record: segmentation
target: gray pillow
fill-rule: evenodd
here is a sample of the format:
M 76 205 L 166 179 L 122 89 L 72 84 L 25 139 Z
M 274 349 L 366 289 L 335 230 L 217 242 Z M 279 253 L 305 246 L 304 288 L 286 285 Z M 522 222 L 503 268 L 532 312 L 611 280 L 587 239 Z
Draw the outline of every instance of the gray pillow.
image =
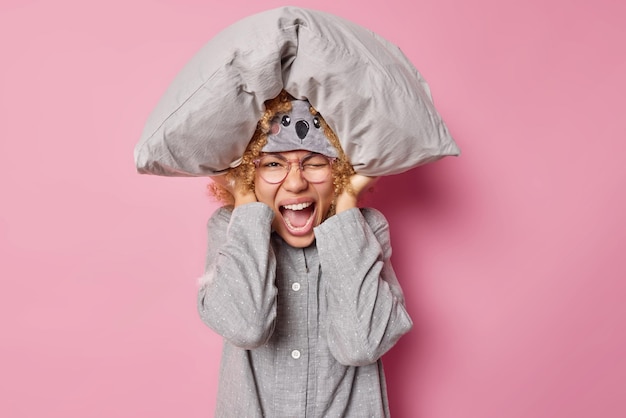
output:
M 278 95 L 283 88 L 298 99 L 307 99 L 322 115 L 338 136 L 356 171 L 362 174 L 375 176 L 395 174 L 448 155 L 459 155 L 459 150 L 433 105 L 428 85 L 399 48 L 369 30 L 334 15 L 295 7 L 282 7 L 248 17 L 226 28 L 207 43 L 177 75 L 149 117 L 140 140 L 135 149 L 135 162 L 139 172 L 167 176 L 209 176 L 221 173 L 242 155 L 264 110 L 264 102 Z

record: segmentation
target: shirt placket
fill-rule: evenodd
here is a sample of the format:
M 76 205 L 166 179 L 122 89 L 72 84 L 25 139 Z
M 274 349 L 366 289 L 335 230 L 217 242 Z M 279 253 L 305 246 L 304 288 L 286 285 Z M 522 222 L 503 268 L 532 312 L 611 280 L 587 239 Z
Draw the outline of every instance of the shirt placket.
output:
M 307 373 L 308 377 L 307 388 L 307 400 L 306 417 L 314 417 L 318 416 L 316 408 L 317 406 L 318 374 L 318 365 L 317 356 L 318 344 L 319 310 L 319 279 L 320 269 L 318 256 L 316 247 L 312 246 L 304 249 L 304 254 L 306 262 L 307 294 L 307 336 L 308 356 Z
M 309 301 L 308 294 L 309 285 L 306 260 L 303 249 L 289 248 L 289 256 L 291 269 L 283 272 L 284 276 L 280 278 L 279 289 L 280 297 L 278 302 L 284 305 L 279 308 L 282 316 L 276 319 L 280 324 L 281 340 L 277 347 L 276 382 L 274 395 L 275 403 L 275 416 L 283 417 L 305 416 L 306 412 L 309 381 L 308 372 L 310 351 L 308 345 L 308 305 Z M 293 405 L 294 410 L 287 410 L 286 405 Z

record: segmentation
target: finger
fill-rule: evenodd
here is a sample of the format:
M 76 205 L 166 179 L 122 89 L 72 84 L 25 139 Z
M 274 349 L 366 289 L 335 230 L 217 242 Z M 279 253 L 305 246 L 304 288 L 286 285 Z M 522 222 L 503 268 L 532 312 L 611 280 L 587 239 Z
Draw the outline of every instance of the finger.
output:
M 223 175 L 215 176 L 211 177 L 211 180 L 217 184 L 225 188 L 231 192 L 232 193 L 234 189 L 234 180 L 226 175 L 225 174 Z
M 378 177 L 372 177 L 358 174 L 354 174 L 351 179 L 351 184 L 354 191 L 358 196 L 361 193 L 374 185 L 378 179 Z

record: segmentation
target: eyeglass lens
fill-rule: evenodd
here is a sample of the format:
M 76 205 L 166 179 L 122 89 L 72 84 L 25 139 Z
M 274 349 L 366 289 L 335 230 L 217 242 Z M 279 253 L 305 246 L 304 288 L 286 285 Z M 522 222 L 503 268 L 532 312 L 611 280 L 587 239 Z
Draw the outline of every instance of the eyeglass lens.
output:
M 331 170 L 331 161 L 326 157 L 319 154 L 311 154 L 306 156 L 300 160 L 288 160 L 279 155 L 270 154 L 262 157 L 258 160 L 257 167 L 260 176 L 269 183 L 278 183 L 283 181 L 287 176 L 291 169 L 292 163 L 297 163 L 304 179 L 311 183 L 319 183 L 326 180 L 330 174 Z

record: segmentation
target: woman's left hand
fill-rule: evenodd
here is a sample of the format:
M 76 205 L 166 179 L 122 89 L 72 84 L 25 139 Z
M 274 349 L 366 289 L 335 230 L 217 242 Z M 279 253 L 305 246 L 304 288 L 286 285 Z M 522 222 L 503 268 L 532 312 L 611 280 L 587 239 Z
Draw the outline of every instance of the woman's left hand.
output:
M 336 214 L 346 210 L 357 207 L 358 199 L 361 194 L 375 184 L 379 177 L 372 177 L 359 174 L 353 174 L 350 179 L 350 187 L 345 188 L 343 192 L 337 197 L 336 204 Z

